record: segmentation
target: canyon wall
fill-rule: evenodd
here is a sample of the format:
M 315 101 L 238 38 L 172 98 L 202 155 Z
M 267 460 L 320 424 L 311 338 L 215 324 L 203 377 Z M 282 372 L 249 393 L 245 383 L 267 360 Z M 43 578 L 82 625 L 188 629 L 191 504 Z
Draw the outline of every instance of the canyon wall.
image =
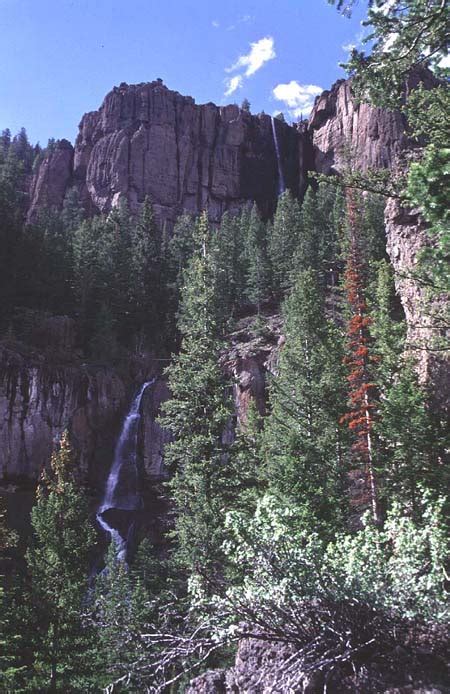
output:
M 171 226 L 182 211 L 196 215 L 207 208 L 211 220 L 217 222 L 226 210 L 237 210 L 247 201 L 256 201 L 264 214 L 273 213 L 277 197 L 277 163 L 270 117 L 266 115 L 254 116 L 235 105 L 218 107 L 213 104 L 197 105 L 193 99 L 168 89 L 161 80 L 135 85 L 120 84 L 107 95 L 98 111 L 87 113 L 82 118 L 74 148 L 65 140 L 59 141 L 43 160 L 33 178 L 30 191 L 29 221 L 35 219 L 40 209 L 48 205 L 61 208 L 67 189 L 75 185 L 88 213 L 107 212 L 125 198 L 134 212 L 147 196 L 151 199 L 159 223 Z M 276 126 L 285 183 L 297 195 L 305 188 L 307 160 L 306 135 L 278 120 Z
M 123 419 L 136 389 L 141 383 L 157 374 L 159 366 L 150 355 L 133 359 L 127 364 L 114 368 L 108 365 L 83 363 L 76 351 L 74 323 L 66 317 L 57 316 L 45 320 L 33 336 L 34 347 L 21 350 L 19 345 L 5 342 L 0 347 L 0 479 L 7 481 L 35 481 L 49 460 L 55 445 L 64 430 L 68 429 L 79 462 L 77 474 L 81 480 L 97 489 L 102 485 L 110 466 L 116 441 Z M 156 421 L 161 402 L 168 397 L 165 382 L 160 379 L 146 393 L 142 405 L 142 418 L 140 448 L 143 453 L 143 472 L 148 478 L 157 479 L 164 477 L 162 459 L 163 447 L 169 436 Z
M 46 155 L 31 180 L 29 217 L 31 221 L 46 207 L 60 208 L 69 189 L 76 187 L 88 213 L 106 212 L 124 198 L 133 210 L 149 195 L 160 223 L 171 225 L 182 210 L 197 214 L 206 207 L 213 221 L 218 221 L 225 210 L 236 210 L 248 201 L 256 201 L 264 214 L 270 214 L 276 205 L 278 181 L 277 164 L 270 117 L 265 115 L 255 116 L 234 106 L 218 107 L 212 104 L 196 105 L 193 99 L 170 90 L 159 80 L 147 84 L 117 86 L 107 95 L 100 109 L 83 116 L 75 147 L 64 140 L 57 142 Z M 153 364 L 126 374 L 105 366 L 88 366 L 73 354 L 69 360 L 48 359 L 38 351 L 29 356 L 4 347 L 0 356 L 0 477 L 36 479 L 62 430 L 68 426 L 81 459 L 80 471 L 95 486 L 105 477 L 122 417 L 137 386 L 158 370 Z M 317 98 L 308 125 L 297 128 L 276 120 L 282 167 L 287 186 L 297 195 L 303 194 L 308 169 L 321 173 L 342 172 L 350 158 L 353 168 L 395 168 L 396 159 L 407 143 L 403 115 L 354 103 L 348 81 L 341 80 Z M 235 380 L 234 393 L 238 420 L 244 421 L 249 401 L 254 398 L 262 414 L 265 404 L 266 373 L 274 368 L 277 351 L 282 341 L 280 319 L 269 319 L 266 339 L 255 337 L 248 325 L 239 325 L 226 347 L 223 366 Z M 420 326 L 423 316 L 421 291 L 412 278 L 404 279 L 426 241 L 426 233 L 417 211 L 409 212 L 391 200 L 386 209 L 387 246 L 396 274 L 396 283 L 408 324 L 410 343 L 430 338 L 434 329 L 428 318 L 425 332 Z M 144 417 L 139 438 L 146 472 L 151 478 L 163 477 L 162 450 L 168 436 L 156 421 L 159 405 L 167 396 L 167 388 L 161 379 L 143 398 Z M 424 349 L 417 351 L 421 375 L 424 381 L 432 377 L 443 401 L 448 393 L 448 364 Z M 55 321 L 50 334 L 44 330 L 40 337 L 43 349 L 57 339 L 64 354 L 73 350 L 71 329 L 60 321 L 58 338 Z

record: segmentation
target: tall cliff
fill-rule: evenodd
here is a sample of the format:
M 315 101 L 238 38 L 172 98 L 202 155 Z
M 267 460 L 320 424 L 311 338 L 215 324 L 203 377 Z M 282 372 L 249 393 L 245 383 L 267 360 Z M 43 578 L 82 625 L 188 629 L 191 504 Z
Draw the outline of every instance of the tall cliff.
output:
M 212 221 L 218 221 L 225 210 L 237 210 L 246 200 L 255 200 L 264 214 L 270 214 L 275 207 L 277 194 L 277 163 L 270 117 L 266 115 L 254 116 L 234 105 L 218 107 L 213 104 L 197 105 L 194 100 L 169 89 L 159 81 L 134 85 L 121 84 L 107 95 L 98 111 L 88 113 L 82 118 L 74 149 L 64 139 L 45 157 L 33 179 L 30 192 L 29 220 L 33 220 L 40 209 L 49 204 L 59 208 L 69 187 L 76 186 L 87 210 L 92 213 L 107 212 L 122 198 L 126 198 L 132 211 L 149 195 L 159 222 L 172 224 L 181 212 L 186 211 L 195 215 L 207 208 Z M 305 185 L 307 147 L 305 135 L 278 120 L 276 125 L 283 170 L 286 185 L 299 194 Z
M 407 142 L 405 131 L 405 119 L 399 111 L 391 111 L 373 107 L 365 103 L 357 103 L 352 96 L 350 80 L 338 80 L 330 90 L 322 93 L 316 100 L 309 121 L 309 135 L 313 150 L 312 168 L 321 173 L 338 173 L 348 166 L 365 171 L 369 168 L 392 168 L 398 155 Z
M 88 213 L 107 212 L 124 197 L 133 211 L 149 195 L 161 225 L 166 221 L 171 225 L 181 212 L 186 211 L 195 215 L 207 208 L 212 221 L 218 221 L 225 210 L 238 210 L 247 200 L 256 201 L 262 212 L 268 216 L 276 206 L 278 173 L 275 147 L 270 119 L 267 115 L 254 116 L 234 105 L 218 107 L 213 104 L 197 105 L 194 100 L 169 89 L 159 80 L 136 85 L 122 84 L 107 94 L 100 109 L 83 115 L 74 148 L 65 140 L 58 141 L 40 164 L 31 181 L 28 219 L 32 221 L 41 209 L 47 206 L 61 207 L 68 188 L 76 186 Z M 341 80 L 317 98 L 307 128 L 296 128 L 277 120 L 276 129 L 285 184 L 297 196 L 304 191 L 308 169 L 323 173 L 338 172 L 349 162 L 359 169 L 391 167 L 406 142 L 404 117 L 399 113 L 356 103 L 352 97 L 349 81 Z

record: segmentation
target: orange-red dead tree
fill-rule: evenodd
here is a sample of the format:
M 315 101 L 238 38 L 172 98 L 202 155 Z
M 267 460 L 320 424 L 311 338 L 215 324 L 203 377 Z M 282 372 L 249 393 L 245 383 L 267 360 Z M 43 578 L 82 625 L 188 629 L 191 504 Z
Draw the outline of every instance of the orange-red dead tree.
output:
M 349 400 L 349 411 L 340 419 L 347 424 L 354 437 L 353 451 L 357 462 L 364 467 L 367 493 L 361 501 L 370 503 L 374 520 L 377 524 L 380 520 L 375 465 L 374 436 L 373 432 L 374 420 L 377 404 L 377 388 L 371 377 L 372 367 L 377 358 L 371 354 L 370 319 L 364 294 L 365 283 L 364 278 L 364 258 L 360 229 L 361 213 L 353 190 L 346 189 L 346 203 L 348 234 L 348 250 L 345 274 L 345 291 L 350 314 L 347 324 L 347 353 L 344 360 L 348 368 Z

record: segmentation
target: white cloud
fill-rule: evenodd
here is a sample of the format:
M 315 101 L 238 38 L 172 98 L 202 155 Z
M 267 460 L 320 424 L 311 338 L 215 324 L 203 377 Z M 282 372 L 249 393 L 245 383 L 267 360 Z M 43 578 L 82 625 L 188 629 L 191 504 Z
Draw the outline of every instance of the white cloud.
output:
M 290 116 L 294 118 L 298 118 L 302 115 L 309 115 L 313 105 L 315 97 L 323 92 L 323 88 L 316 85 L 302 85 L 293 79 L 290 83 L 283 83 L 276 85 L 272 92 L 274 97 L 279 101 L 283 102 L 288 111 Z
M 237 60 L 231 67 L 226 69 L 227 72 L 233 72 L 242 68 L 246 68 L 244 73 L 246 77 L 249 77 L 259 70 L 266 62 L 275 58 L 276 56 L 273 37 L 265 37 L 257 41 L 250 44 L 250 50 L 247 54 L 240 56 Z
M 220 26 L 220 25 L 219 21 L 215 20 L 214 19 L 211 23 L 211 25 L 215 28 L 219 28 Z
M 244 77 L 241 75 L 237 75 L 232 77 L 225 80 L 226 87 L 225 96 L 229 96 L 242 86 Z

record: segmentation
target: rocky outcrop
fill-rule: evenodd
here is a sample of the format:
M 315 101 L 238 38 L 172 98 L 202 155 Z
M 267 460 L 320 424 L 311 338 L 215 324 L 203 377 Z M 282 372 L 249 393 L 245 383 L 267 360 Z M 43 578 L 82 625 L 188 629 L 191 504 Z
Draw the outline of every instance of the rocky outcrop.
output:
M 39 211 L 48 208 L 61 209 L 65 195 L 71 183 L 73 167 L 74 148 L 68 140 L 63 139 L 58 141 L 47 150 L 45 155 L 31 179 L 30 190 L 30 206 L 28 216 L 30 222 L 35 220 Z
M 273 641 L 245 638 L 239 642 L 233 666 L 227 669 L 210 670 L 192 680 L 187 689 L 187 694 L 284 694 L 289 691 L 301 694 L 321 694 L 325 691 L 331 694 L 448 694 L 448 650 L 447 645 L 448 633 L 426 639 L 422 638 L 419 643 L 404 645 L 399 643 L 394 652 L 388 652 L 382 657 L 375 657 L 369 651 L 358 664 L 360 671 L 353 671 L 349 663 L 336 663 L 332 676 L 326 680 L 320 668 L 293 676 L 300 669 L 295 654 L 295 646 L 281 641 Z M 285 683 L 290 680 L 296 686 L 290 686 Z
M 404 208 L 398 199 L 389 199 L 385 209 L 385 218 L 387 237 L 387 248 L 394 270 L 396 288 L 401 300 L 407 324 L 407 348 L 416 365 L 421 382 L 427 385 L 432 393 L 436 405 L 441 409 L 450 409 L 450 365 L 448 355 L 443 346 L 448 345 L 449 334 L 447 321 L 443 318 L 446 306 L 448 307 L 448 296 L 435 296 L 431 300 L 429 289 L 415 275 L 418 269 L 417 263 L 423 250 L 432 243 L 423 220 L 418 210 Z
M 226 346 L 222 358 L 222 364 L 233 383 L 233 395 L 238 425 L 245 425 L 249 406 L 253 401 L 260 415 L 266 414 L 267 396 L 267 378 L 269 374 L 275 372 L 279 351 L 284 341 L 282 333 L 282 320 L 279 314 L 245 318 L 238 321 L 235 331 L 227 337 Z
M 168 399 L 170 395 L 166 381 L 162 379 L 158 379 L 152 387 L 147 389 L 144 395 L 142 403 L 143 413 L 141 432 L 140 447 L 142 452 L 143 466 L 147 477 L 151 480 L 157 480 L 164 479 L 167 475 L 164 465 L 164 447 L 171 439 L 170 432 L 162 427 L 158 420 L 161 404 Z
M 399 111 L 391 111 L 373 107 L 365 103 L 356 103 L 351 94 L 351 82 L 347 80 L 340 80 L 316 99 L 309 121 L 309 128 L 313 151 L 313 169 L 321 173 L 341 172 L 347 167 L 365 170 L 369 168 L 391 168 L 397 156 L 406 142 L 405 127 L 405 119 Z
M 42 162 L 32 183 L 29 219 L 33 219 L 43 205 L 61 206 L 64 186 L 76 185 L 88 212 L 107 212 L 124 197 L 133 211 L 149 195 L 160 223 L 172 223 L 182 211 L 197 215 L 206 208 L 212 221 L 218 221 L 225 210 L 237 210 L 247 201 L 256 201 L 265 215 L 274 210 L 277 194 L 277 164 L 270 117 L 266 115 L 254 116 L 235 105 L 218 107 L 213 104 L 197 105 L 193 99 L 168 89 L 160 80 L 136 85 L 121 84 L 108 94 L 99 110 L 87 114 L 82 118 L 73 154 L 73 165 L 69 176 L 67 164 L 58 181 L 54 177 L 62 162 L 62 148 L 67 156 L 66 164 L 72 159 L 71 146 L 63 140 Z M 305 185 L 306 162 L 304 148 L 305 135 L 284 123 L 276 122 L 284 177 L 287 185 L 298 195 Z

